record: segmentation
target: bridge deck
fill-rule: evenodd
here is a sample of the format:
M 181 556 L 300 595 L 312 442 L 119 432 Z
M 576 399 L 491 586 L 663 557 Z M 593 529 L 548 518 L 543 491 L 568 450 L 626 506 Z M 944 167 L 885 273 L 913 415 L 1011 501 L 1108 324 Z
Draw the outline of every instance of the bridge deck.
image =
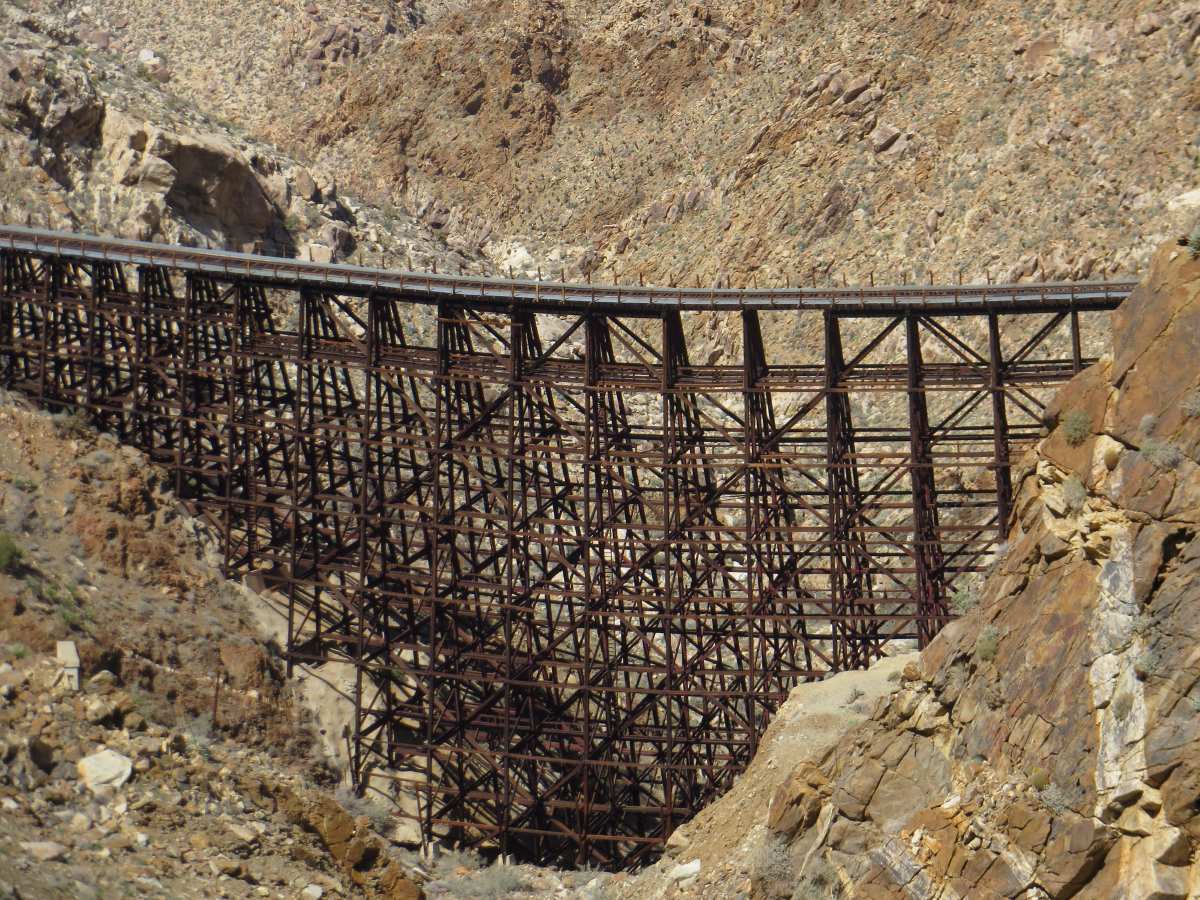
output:
M 392 294 L 420 304 L 455 298 L 505 308 L 515 304 L 548 312 L 602 310 L 629 315 L 654 315 L 663 310 L 834 310 L 866 315 L 889 315 L 914 310 L 942 315 L 977 315 L 983 312 L 1013 313 L 1066 308 L 1082 311 L 1115 309 L 1137 284 L 1126 280 L 1030 284 L 904 285 L 846 288 L 721 289 L 644 287 L 487 278 L 404 271 L 340 264 L 326 264 L 218 250 L 182 247 L 12 226 L 0 226 L 0 246 L 16 251 L 52 254 L 59 257 L 167 267 L 229 278 L 248 279 L 282 288 L 327 287 L 347 295 Z

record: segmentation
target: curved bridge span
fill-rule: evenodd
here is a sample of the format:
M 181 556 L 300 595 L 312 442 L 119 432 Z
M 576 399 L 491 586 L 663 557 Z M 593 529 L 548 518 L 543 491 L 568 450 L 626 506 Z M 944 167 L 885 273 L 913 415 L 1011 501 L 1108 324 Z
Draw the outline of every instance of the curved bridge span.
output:
M 898 646 L 923 646 L 953 614 L 950 599 L 986 567 L 1007 527 L 1014 501 L 1009 462 L 1037 437 L 1049 393 L 1086 365 L 1102 344 L 1096 315 L 1117 307 L 1134 283 L 710 291 L 554 284 L 403 273 L 1 227 L 0 382 L 53 408 L 74 408 L 171 471 L 176 490 L 221 536 L 227 573 L 245 575 L 288 611 L 288 659 L 297 664 L 349 663 L 354 704 L 353 771 L 361 788 L 389 795 L 426 835 L 546 862 L 631 866 L 652 859 L 667 836 L 744 770 L 773 712 L 797 683 L 868 663 Z

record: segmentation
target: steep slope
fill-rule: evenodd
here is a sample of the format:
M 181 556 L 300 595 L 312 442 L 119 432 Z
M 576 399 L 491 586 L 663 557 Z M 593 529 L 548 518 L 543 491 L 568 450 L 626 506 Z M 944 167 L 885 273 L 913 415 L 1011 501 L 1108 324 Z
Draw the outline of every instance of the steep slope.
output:
M 355 796 L 344 782 L 343 740 L 312 687 L 335 677 L 298 666 L 290 680 L 270 631 L 272 612 L 255 593 L 222 578 L 216 531 L 189 516 L 145 456 L 71 417 L 35 411 L 22 399 L 0 393 L 0 898 L 7 900 L 240 897 L 358 897 L 400 900 L 433 897 L 599 897 L 608 875 L 486 864 L 476 855 L 452 852 L 423 862 L 385 809 Z M 60 658 L 59 641 L 72 643 L 78 655 L 80 686 L 72 687 Z
M 331 261 L 357 257 L 376 263 L 448 270 L 480 266 L 478 255 L 452 251 L 437 235 L 395 206 L 379 209 L 340 190 L 334 174 L 292 157 L 202 105 L 191 103 L 177 93 L 165 60 L 146 47 L 128 59 L 107 48 L 119 42 L 79 11 L 57 4 L 0 2 L 0 155 L 0 219 L 15 223 Z M 240 83 L 239 75 L 219 72 L 213 84 Z M 260 37 L 269 38 L 270 29 L 259 29 Z
M 402 37 L 313 87 L 285 120 L 311 150 L 347 174 L 404 189 L 410 205 L 468 233 L 527 237 L 549 270 L 549 254 L 560 245 L 579 271 L 667 282 L 745 284 L 831 278 L 923 281 L 929 276 L 1076 278 L 1137 271 L 1160 238 L 1130 232 L 1130 217 L 1167 223 L 1194 184 L 1198 106 L 1192 77 L 1200 11 L 1191 3 L 963 3 L 681 2 L 662 4 L 633 0 L 599 6 L 579 1 L 478 0 Z M 524 257 L 502 239 L 491 252 L 499 263 Z
M 869 720 L 807 755 L 768 748 L 736 788 L 672 840 L 677 857 L 631 883 L 626 896 L 642 896 L 671 876 L 673 863 L 700 859 L 699 873 L 682 894 L 728 898 L 748 889 L 757 897 L 825 896 L 1185 898 L 1200 892 L 1200 716 L 1200 658 L 1194 640 L 1200 619 L 1200 263 L 1190 252 L 1170 244 L 1161 249 L 1145 282 L 1113 317 L 1115 354 L 1080 375 L 1062 391 L 1051 415 L 1053 430 L 1019 466 L 1016 517 L 1003 554 L 974 598 L 975 609 L 943 631 L 876 706 Z M 778 787 L 749 823 L 737 820 L 769 764 Z M 801 734 L 805 729 L 802 688 L 780 713 Z
M 690 0 L 589 3 L 582 0 L 391 0 L 161 3 L 154 0 L 27 2 L 74 43 L 75 52 L 163 84 L 178 105 L 236 125 L 329 173 L 345 191 L 381 208 L 402 207 L 468 256 L 482 246 L 496 269 L 689 284 L 912 279 L 1084 278 L 1141 271 L 1153 247 L 1195 212 L 1200 108 L 1194 78 L 1200 7 L 1180 0 L 953 3 Z M 1162 222 L 1160 234 L 1140 234 L 1133 221 Z

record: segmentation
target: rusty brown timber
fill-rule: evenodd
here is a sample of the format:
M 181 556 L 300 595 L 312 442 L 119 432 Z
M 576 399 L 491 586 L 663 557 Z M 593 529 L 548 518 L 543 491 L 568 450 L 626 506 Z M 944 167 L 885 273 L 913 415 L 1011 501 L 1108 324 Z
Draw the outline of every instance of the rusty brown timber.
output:
M 1046 393 L 1086 365 L 1083 314 L 1113 309 L 1134 286 L 1127 282 L 1051 285 L 708 291 L 495 281 L 326 265 L 1 227 L 0 381 L 54 409 L 74 409 L 171 470 L 177 492 L 220 533 L 228 574 L 245 574 L 287 606 L 290 661 L 353 665 L 353 771 L 361 787 L 398 795 L 425 835 L 499 850 L 528 860 L 622 866 L 649 861 L 671 830 L 729 784 L 750 758 L 772 712 L 796 683 L 872 662 L 890 640 L 925 644 L 947 620 L 952 582 L 980 569 L 1010 514 L 1009 458 L 1036 438 Z M 687 350 L 697 317 L 735 317 L 743 348 L 736 364 L 695 365 Z M 768 346 L 762 335 L 813 319 L 826 338 L 813 363 L 795 362 L 801 348 Z

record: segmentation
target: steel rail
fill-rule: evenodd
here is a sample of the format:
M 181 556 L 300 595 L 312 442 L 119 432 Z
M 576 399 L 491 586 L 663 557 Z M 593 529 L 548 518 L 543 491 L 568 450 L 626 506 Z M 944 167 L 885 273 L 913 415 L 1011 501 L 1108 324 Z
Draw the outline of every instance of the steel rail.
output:
M 649 314 L 667 310 L 750 310 L 764 311 L 833 310 L 847 314 L 876 315 L 918 310 L 953 315 L 1068 308 L 1086 311 L 1115 309 L 1138 282 L 1122 280 L 1021 284 L 903 285 L 850 288 L 794 288 L 752 289 L 626 286 L 490 278 L 402 271 L 356 265 L 310 262 L 229 251 L 195 248 L 0 224 L 0 248 L 76 259 L 168 267 L 227 279 L 252 280 L 279 287 L 320 286 L 345 294 L 395 294 L 413 302 L 429 304 L 452 299 L 506 310 L 518 302 L 523 308 L 547 312 L 595 310 Z

